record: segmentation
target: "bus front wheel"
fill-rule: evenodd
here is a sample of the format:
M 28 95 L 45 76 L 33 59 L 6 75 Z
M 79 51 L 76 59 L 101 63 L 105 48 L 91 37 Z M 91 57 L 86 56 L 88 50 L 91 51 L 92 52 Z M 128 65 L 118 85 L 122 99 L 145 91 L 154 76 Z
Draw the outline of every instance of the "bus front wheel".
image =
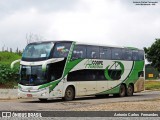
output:
M 75 97 L 75 92 L 73 88 L 74 87 L 69 86 L 69 88 L 68 86 L 65 92 L 65 95 L 63 99 L 63 100 L 68 101 L 70 101 L 74 99 Z

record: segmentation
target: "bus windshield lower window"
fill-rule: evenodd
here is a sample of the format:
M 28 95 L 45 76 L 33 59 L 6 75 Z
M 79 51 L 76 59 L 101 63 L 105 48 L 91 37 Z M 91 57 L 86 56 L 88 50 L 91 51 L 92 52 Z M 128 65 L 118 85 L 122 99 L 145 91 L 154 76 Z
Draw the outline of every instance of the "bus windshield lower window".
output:
M 47 79 L 45 78 L 47 78 L 46 74 L 47 73 L 42 71 L 42 66 L 22 66 L 21 69 L 20 77 L 21 75 L 20 79 L 21 78 L 20 84 L 27 85 L 32 85 L 30 86 L 38 85 L 42 84 L 47 83 Z

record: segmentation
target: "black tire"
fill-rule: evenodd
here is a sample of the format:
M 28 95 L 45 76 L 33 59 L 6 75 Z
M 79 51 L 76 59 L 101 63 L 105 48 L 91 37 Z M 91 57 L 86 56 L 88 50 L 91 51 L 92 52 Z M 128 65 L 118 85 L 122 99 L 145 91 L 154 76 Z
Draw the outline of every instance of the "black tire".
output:
M 131 84 L 130 84 L 127 89 L 127 96 L 133 96 L 134 88 Z
M 74 87 L 68 86 L 70 87 L 66 87 L 68 88 L 66 89 L 64 98 L 61 98 L 66 101 L 70 101 L 74 99 L 75 97 L 75 92 L 73 88 Z
M 42 102 L 47 102 L 47 99 L 40 98 L 38 99 Z
M 119 93 L 119 97 L 124 97 L 126 94 L 126 89 L 125 85 L 121 84 Z

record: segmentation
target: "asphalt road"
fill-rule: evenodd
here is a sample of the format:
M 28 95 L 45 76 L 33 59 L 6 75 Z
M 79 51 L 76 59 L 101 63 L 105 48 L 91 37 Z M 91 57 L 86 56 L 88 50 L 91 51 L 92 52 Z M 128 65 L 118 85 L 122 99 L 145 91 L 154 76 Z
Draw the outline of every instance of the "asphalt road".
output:
M 134 93 L 134 96 L 128 97 L 120 97 L 122 98 L 110 96 L 105 98 L 97 98 L 93 96 L 87 96 L 79 98 L 77 98 L 73 101 L 67 101 L 67 102 L 60 99 L 49 100 L 46 102 L 42 102 L 37 99 L 27 99 L 9 100 L 0 100 L 0 111 L 37 111 L 45 111 L 49 110 L 50 111 L 65 111 L 76 108 L 96 105 L 105 103 L 122 102 L 139 101 L 143 101 L 156 99 L 160 99 L 160 91 L 147 91 L 139 93 Z

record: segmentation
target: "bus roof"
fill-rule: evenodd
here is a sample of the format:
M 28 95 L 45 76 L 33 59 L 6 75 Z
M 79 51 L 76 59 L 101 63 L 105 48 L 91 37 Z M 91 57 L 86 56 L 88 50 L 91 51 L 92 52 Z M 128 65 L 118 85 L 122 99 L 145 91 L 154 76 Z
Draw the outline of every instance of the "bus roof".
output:
M 122 46 L 112 45 L 108 45 L 102 44 L 104 45 L 100 44 L 96 44 L 90 43 L 76 42 L 76 44 L 83 45 L 91 45 L 105 47 L 112 47 L 121 48 L 125 48 L 133 50 L 143 50 L 135 47 L 128 47 Z
M 29 43 L 30 44 L 34 44 L 45 43 L 49 43 L 54 42 L 52 43 L 65 42 L 72 42 L 74 41 L 64 40 L 52 40 L 50 41 L 40 41 Z
M 39 41 L 30 43 L 28 44 L 33 44 L 44 43 L 48 43 L 53 42 L 54 43 L 63 42 L 67 42 L 71 43 L 72 42 L 76 42 L 76 44 L 83 45 L 91 45 L 95 46 L 108 47 L 112 47 L 121 48 L 125 48 L 133 50 L 143 50 L 135 47 L 126 47 L 122 46 L 124 47 L 120 46 L 112 45 L 98 44 L 93 43 L 81 42 L 74 41 L 68 40 L 51 40 L 49 41 Z

